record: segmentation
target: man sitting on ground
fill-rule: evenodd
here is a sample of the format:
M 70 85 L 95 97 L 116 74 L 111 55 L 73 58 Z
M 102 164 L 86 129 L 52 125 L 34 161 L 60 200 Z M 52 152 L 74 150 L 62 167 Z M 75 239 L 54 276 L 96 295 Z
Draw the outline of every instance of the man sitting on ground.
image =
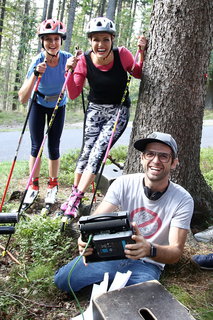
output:
M 193 200 L 189 193 L 181 186 L 170 181 L 170 171 L 175 169 L 178 163 L 177 148 L 176 142 L 170 134 L 155 132 L 146 137 L 135 142 L 134 147 L 141 152 L 141 162 L 143 166 L 144 173 L 140 173 L 124 175 L 116 179 L 111 185 L 103 201 L 96 210 L 94 214 L 101 214 L 113 212 L 118 209 L 129 212 L 134 231 L 132 238 L 135 242 L 134 244 L 129 244 L 125 246 L 125 255 L 127 259 L 96 262 L 84 264 L 83 259 L 79 261 L 69 277 L 69 272 L 76 262 L 78 257 L 59 269 L 55 275 L 55 283 L 59 289 L 68 292 L 70 291 L 68 280 L 70 280 L 70 285 L 74 291 L 78 291 L 86 286 L 102 282 L 105 271 L 109 273 L 109 281 L 112 282 L 117 271 L 124 273 L 129 270 L 133 272 L 126 285 L 130 285 L 150 280 L 159 280 L 165 264 L 172 264 L 177 262 L 182 255 L 194 208 Z M 80 254 L 85 248 L 86 244 L 80 237 L 78 243 Z M 84 254 L 86 256 L 90 255 L 94 249 L 88 247 Z

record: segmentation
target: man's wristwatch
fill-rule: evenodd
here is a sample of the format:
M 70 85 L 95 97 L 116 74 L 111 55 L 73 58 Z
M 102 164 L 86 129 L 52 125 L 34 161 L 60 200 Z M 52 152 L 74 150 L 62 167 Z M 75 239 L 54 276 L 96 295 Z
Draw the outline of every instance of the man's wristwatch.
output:
M 38 77 L 40 73 L 36 70 L 36 66 L 34 69 L 34 74 L 37 78 Z
M 150 253 L 149 257 L 156 257 L 157 255 L 157 249 L 151 242 L 150 245 Z

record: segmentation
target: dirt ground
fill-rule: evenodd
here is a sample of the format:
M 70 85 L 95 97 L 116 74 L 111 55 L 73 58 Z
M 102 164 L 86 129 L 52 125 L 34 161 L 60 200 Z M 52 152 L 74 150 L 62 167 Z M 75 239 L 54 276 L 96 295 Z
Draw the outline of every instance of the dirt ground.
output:
M 213 243 L 207 244 L 199 243 L 194 240 L 192 233 L 188 237 L 188 238 L 183 255 L 179 262 L 173 265 L 167 266 L 160 282 L 167 288 L 176 285 L 180 287 L 190 295 L 192 299 L 208 291 L 213 292 L 213 271 L 202 271 L 195 266 L 191 261 L 191 256 L 195 254 L 203 254 L 212 252 Z M 79 311 L 73 298 L 59 291 L 57 296 L 56 294 L 54 301 L 40 301 L 39 298 L 35 301 L 22 300 L 19 296 L 12 298 L 19 300 L 28 306 L 29 318 L 25 318 L 28 320 L 34 319 L 53 320 L 68 320 L 73 316 L 79 313 Z M 8 254 L 5 258 L 0 260 L 0 277 L 6 279 L 9 274 L 13 262 Z M 60 186 L 58 197 L 58 201 L 53 208 L 51 215 L 54 215 L 59 208 L 61 203 L 67 198 L 71 190 L 66 187 Z M 40 196 L 32 207 L 31 212 L 37 214 L 45 204 L 43 200 L 46 188 L 45 183 L 43 187 L 40 188 Z M 89 287 L 76 295 L 80 301 L 82 308 L 87 308 L 91 291 Z M 0 309 L 0 320 L 7 320 L 14 319 L 12 314 L 8 315 L 3 314 Z M 95 206 L 98 205 L 103 197 L 101 194 L 97 194 Z M 210 296 L 208 304 L 211 308 L 213 312 L 213 295 Z M 196 320 L 201 318 L 192 312 L 192 313 Z M 90 192 L 88 195 L 88 204 L 92 196 Z M 23 181 L 23 190 L 25 185 L 26 181 Z M 203 307 L 206 307 L 205 302 L 203 302 Z M 0 289 L 0 296 L 1 294 L 1 287 Z M 16 196 L 21 197 L 18 194 Z

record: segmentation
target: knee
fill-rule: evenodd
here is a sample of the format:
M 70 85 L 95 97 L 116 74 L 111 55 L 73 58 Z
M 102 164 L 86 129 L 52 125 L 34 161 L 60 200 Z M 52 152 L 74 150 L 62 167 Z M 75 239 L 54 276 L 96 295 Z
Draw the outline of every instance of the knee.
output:
M 55 149 L 57 148 L 53 149 L 49 149 L 49 159 L 52 160 L 56 160 L 60 157 L 59 148 Z
M 31 156 L 36 158 L 39 152 L 39 148 L 40 149 L 38 145 L 37 147 L 35 146 L 31 148 Z
M 59 269 L 55 272 L 54 278 L 54 282 L 57 288 L 61 290 L 61 291 L 68 292 L 66 293 L 70 292 L 70 289 L 68 283 L 68 278 L 67 273 L 66 275 L 64 271 L 63 273 L 63 267 Z

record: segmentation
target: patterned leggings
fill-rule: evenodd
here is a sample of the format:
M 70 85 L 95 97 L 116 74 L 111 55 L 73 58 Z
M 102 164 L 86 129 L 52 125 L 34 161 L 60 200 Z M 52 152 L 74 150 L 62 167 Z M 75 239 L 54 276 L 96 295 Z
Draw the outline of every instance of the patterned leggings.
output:
M 83 144 L 79 159 L 76 168 L 76 173 L 81 173 L 85 170 L 93 174 L 97 174 L 104 156 L 113 130 L 117 115 L 118 110 L 118 105 L 109 105 L 105 104 L 103 105 L 95 104 L 90 102 L 86 114 L 86 118 L 84 131 Z M 122 107 L 114 135 L 112 145 L 112 147 L 122 134 L 127 126 L 129 118 L 129 110 L 126 106 L 122 106 Z

